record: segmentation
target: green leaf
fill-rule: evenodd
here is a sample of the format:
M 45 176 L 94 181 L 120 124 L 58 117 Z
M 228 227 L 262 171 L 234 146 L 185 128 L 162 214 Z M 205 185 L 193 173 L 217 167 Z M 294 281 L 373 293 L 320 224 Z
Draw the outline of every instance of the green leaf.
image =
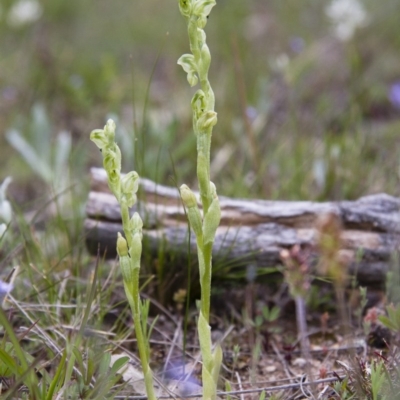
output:
M 222 366 L 223 354 L 222 349 L 219 343 L 218 343 L 215 348 L 213 355 L 214 360 L 213 361 L 213 369 L 212 373 L 214 382 L 215 382 L 215 386 L 217 387 L 220 372 L 221 364 Z
M 64 365 L 65 367 L 66 357 L 67 355 L 65 349 L 64 351 L 53 378 L 49 386 L 46 397 L 46 400 L 52 400 L 53 398 L 53 394 L 58 391 L 61 386 L 62 386 L 64 377 L 65 377 L 65 370 Z
M 120 358 L 119 358 L 115 361 L 110 370 L 110 374 L 115 374 L 127 364 L 129 360 L 129 357 L 125 356 Z
M 53 180 L 53 172 L 51 166 L 45 162 L 39 153 L 23 138 L 19 132 L 13 129 L 6 133 L 6 137 L 11 146 L 15 148 L 21 155 L 32 170 L 42 179 L 47 183 L 51 184 Z
M 3 349 L 0 348 L 0 359 L 11 372 L 18 377 L 22 375 L 23 371 L 14 358 Z
M 385 325 L 388 329 L 390 329 L 394 331 L 397 331 L 397 325 L 391 319 L 386 316 L 379 316 L 378 318 L 380 322 Z
M 54 183 L 56 187 L 61 189 L 65 189 L 64 185 L 68 177 L 67 173 L 68 171 L 68 164 L 69 158 L 71 154 L 72 140 L 70 133 L 64 131 L 57 134 L 57 144 L 55 149 L 54 166 L 54 177 L 56 178 Z
M 203 400 L 212 400 L 216 399 L 216 385 L 214 381 L 213 377 L 207 369 L 206 369 L 203 364 L 202 374 L 202 378 L 203 382 L 202 381 L 203 387 Z
M 85 385 L 89 385 L 94 375 L 95 370 L 95 366 L 96 367 L 94 362 L 93 357 L 89 356 L 87 359 L 87 365 L 85 381 Z
M 83 360 L 81 351 L 77 348 L 74 346 L 72 351 L 75 357 L 78 364 L 78 367 L 80 371 L 82 374 L 83 376 L 85 373 L 85 368 Z
M 99 364 L 98 371 L 99 375 L 101 376 L 105 376 L 109 374 L 109 368 L 111 359 L 111 355 L 109 352 L 105 352 L 102 356 Z
M 230 380 L 226 380 L 225 383 L 225 390 L 226 392 L 230 392 L 232 391 L 232 387 L 230 382 L 228 381 Z M 230 400 L 232 399 L 230 395 L 226 395 L 226 400 Z
M 199 315 L 198 326 L 199 340 L 200 344 L 201 352 L 203 360 L 203 369 L 205 368 L 211 371 L 213 363 L 213 357 L 211 353 L 211 345 L 212 347 L 211 338 L 211 329 L 209 325 L 204 317 L 201 311 Z

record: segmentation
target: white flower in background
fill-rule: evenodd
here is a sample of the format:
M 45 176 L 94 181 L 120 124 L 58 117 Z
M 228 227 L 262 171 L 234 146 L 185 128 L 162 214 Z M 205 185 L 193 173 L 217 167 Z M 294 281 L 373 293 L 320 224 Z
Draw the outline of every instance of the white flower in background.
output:
M 7 177 L 0 186 L 0 222 L 3 223 L 7 224 L 11 222 L 12 216 L 12 208 L 10 203 L 6 198 L 6 193 L 8 186 L 12 180 L 11 177 Z
M 287 68 L 289 65 L 290 61 L 289 56 L 285 53 L 281 53 L 271 62 L 272 68 L 277 72 L 284 72 Z
M 357 28 L 367 25 L 368 20 L 368 16 L 366 11 L 362 4 L 359 0 L 332 0 L 325 10 L 326 15 L 330 18 L 333 25 L 333 30 L 336 37 L 342 41 L 346 41 L 352 38 Z
M 12 6 L 8 14 L 7 19 L 7 23 L 11 26 L 17 28 L 34 22 L 38 20 L 41 16 L 43 11 L 40 3 L 36 0 L 19 0 Z

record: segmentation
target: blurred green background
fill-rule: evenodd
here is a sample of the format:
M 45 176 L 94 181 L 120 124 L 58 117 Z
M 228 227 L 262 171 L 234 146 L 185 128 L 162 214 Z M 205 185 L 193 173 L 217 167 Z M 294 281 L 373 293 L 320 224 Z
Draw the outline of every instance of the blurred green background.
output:
M 206 29 L 212 60 L 210 80 L 215 91 L 219 121 L 214 130 L 212 176 L 220 194 L 234 197 L 327 200 L 349 199 L 381 191 L 400 196 L 400 25 L 398 21 L 400 1 L 312 0 L 219 0 L 210 17 Z M 135 168 L 141 175 L 167 185 L 186 183 L 195 186 L 195 139 L 192 133 L 190 101 L 194 90 L 187 83 L 185 74 L 175 61 L 189 49 L 185 22 L 179 13 L 177 0 L 67 0 L 2 0 L 0 15 L 0 181 L 10 174 L 14 180 L 10 190 L 13 198 L 22 205 L 40 197 L 50 185 L 56 193 L 72 186 L 76 189 L 77 199 L 85 200 L 88 181 L 88 167 L 102 163 L 96 148 L 89 140 L 89 131 L 103 126 L 109 115 L 117 120 L 118 141 L 123 146 L 124 171 Z

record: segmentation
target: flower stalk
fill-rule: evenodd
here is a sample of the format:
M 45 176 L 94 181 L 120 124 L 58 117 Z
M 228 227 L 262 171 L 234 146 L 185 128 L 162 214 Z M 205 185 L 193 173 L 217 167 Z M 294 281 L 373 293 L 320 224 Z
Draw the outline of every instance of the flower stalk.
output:
M 136 195 L 140 178 L 136 172 L 132 171 L 121 177 L 121 152 L 115 141 L 115 123 L 109 119 L 104 129 L 99 129 L 92 131 L 90 138 L 101 150 L 103 158 L 103 165 L 107 175 L 109 188 L 116 198 L 120 206 L 122 222 L 125 238 L 118 232 L 117 249 L 124 285 L 125 292 L 132 311 L 136 336 L 142 367 L 148 400 L 156 400 L 153 383 L 153 375 L 149 363 L 149 342 L 143 331 L 142 324 L 148 321 L 142 321 L 142 304 L 139 292 L 139 282 L 140 264 L 142 249 L 142 230 L 143 222 L 136 211 L 131 218 L 128 210 L 135 204 L 137 199 Z
M 193 115 L 193 128 L 197 141 L 197 174 L 202 210 L 201 214 L 196 197 L 187 185 L 182 185 L 180 191 L 182 200 L 186 208 L 190 225 L 196 236 L 201 292 L 201 303 L 198 327 L 200 345 L 203 361 L 202 377 L 203 383 L 203 399 L 216 399 L 218 378 L 222 359 L 222 351 L 219 345 L 212 349 L 211 330 L 209 325 L 212 266 L 212 251 L 215 235 L 221 219 L 220 206 L 215 186 L 210 180 L 210 154 L 212 130 L 217 121 L 217 114 L 214 109 L 215 105 L 215 97 L 208 78 L 211 57 L 209 49 L 206 43 L 206 36 L 204 28 L 211 10 L 216 4 L 215 0 L 179 0 L 179 8 L 187 23 L 191 54 L 185 54 L 180 57 L 178 62 L 187 74 L 187 80 L 192 87 L 200 83 L 200 88 L 195 93 L 192 99 L 191 104 Z

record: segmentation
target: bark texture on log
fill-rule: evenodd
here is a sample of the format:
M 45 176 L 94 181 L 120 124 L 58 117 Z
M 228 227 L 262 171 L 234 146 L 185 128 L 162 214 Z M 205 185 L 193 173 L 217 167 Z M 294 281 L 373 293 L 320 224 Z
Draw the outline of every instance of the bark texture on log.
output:
M 259 267 L 273 267 L 280 264 L 280 250 L 291 247 L 297 244 L 311 247 L 315 245 L 317 234 L 315 225 L 318 219 L 325 214 L 332 213 L 340 218 L 343 228 L 341 235 L 341 257 L 348 262 L 350 273 L 357 275 L 358 282 L 363 285 L 378 285 L 384 282 L 393 254 L 398 251 L 400 243 L 400 199 L 384 194 L 376 194 L 363 197 L 355 201 L 328 202 L 247 200 L 233 199 L 220 196 L 220 201 L 222 214 L 221 223 L 216 235 L 213 253 L 214 262 L 253 264 Z M 140 186 L 141 200 L 134 211 L 138 210 L 144 221 L 144 236 L 155 253 L 161 244 L 169 251 L 173 251 L 184 257 L 187 252 L 188 228 L 187 221 L 177 188 L 163 186 L 146 179 L 141 179 Z M 116 257 L 115 247 L 117 232 L 122 230 L 119 206 L 115 198 L 109 191 L 104 169 L 91 168 L 91 186 L 86 209 L 85 231 L 89 250 L 95 254 L 99 244 L 102 251 L 107 249 L 107 257 Z M 192 250 L 196 251 L 194 237 L 191 242 Z

